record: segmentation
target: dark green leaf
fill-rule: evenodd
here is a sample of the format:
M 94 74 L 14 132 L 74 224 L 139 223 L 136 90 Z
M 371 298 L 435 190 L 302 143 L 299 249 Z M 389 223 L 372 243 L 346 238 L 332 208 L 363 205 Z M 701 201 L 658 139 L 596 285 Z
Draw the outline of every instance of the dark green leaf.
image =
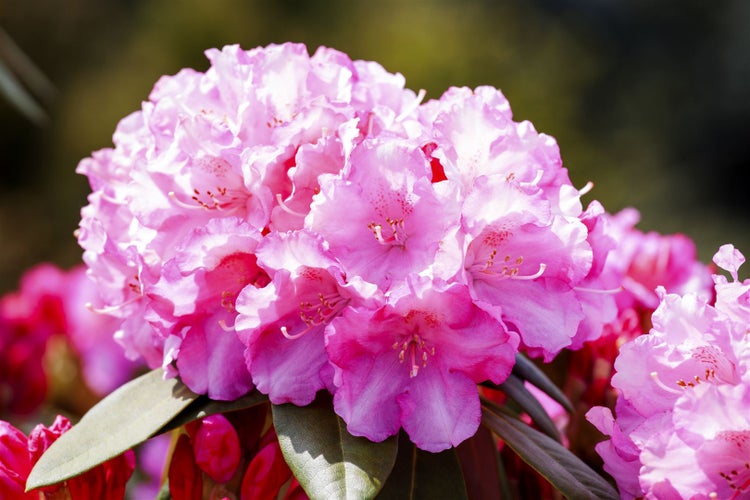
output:
M 176 378 L 163 380 L 163 369 L 156 369 L 123 385 L 106 397 L 84 415 L 81 421 L 55 441 L 35 465 L 27 481 L 27 490 L 57 483 L 82 473 L 95 466 L 126 451 L 150 438 L 198 397 Z
M 498 449 L 496 440 L 488 428 L 484 426 L 480 426 L 476 434 L 463 442 L 456 447 L 456 451 L 465 482 L 468 498 L 486 499 L 488 500 L 506 498 L 502 496 Z
M 563 406 L 571 415 L 574 411 L 572 404 L 557 386 L 535 364 L 524 355 L 520 353 L 516 355 L 516 362 L 513 369 L 513 374 L 524 380 L 529 382 Z
M 380 490 L 393 467 L 397 452 L 397 441 L 395 436 L 380 443 L 374 443 L 362 437 L 356 437 L 349 434 L 343 421 L 334 413 L 330 396 L 323 395 L 310 405 L 303 407 L 288 404 L 272 406 L 273 422 L 284 457 L 302 487 L 312 499 L 356 499 L 373 498 Z
M 538 400 L 525 386 L 523 381 L 511 373 L 504 383 L 497 387 L 501 389 L 518 404 L 521 409 L 528 414 L 541 430 L 554 439 L 560 441 L 560 434 L 554 423 L 547 412 Z
M 268 397 L 253 389 L 253 391 L 238 399 L 231 401 L 220 401 L 212 400 L 205 396 L 200 396 L 181 412 L 160 429 L 154 434 L 160 434 L 175 429 L 195 420 L 219 413 L 225 413 L 249 408 L 264 403 L 268 401 Z
M 558 442 L 504 412 L 500 407 L 485 401 L 482 409 L 483 423 L 492 430 L 527 463 L 536 470 L 566 497 L 574 499 L 610 499 L 615 500 L 619 497 L 610 484 Z
M 458 458 L 454 449 L 449 449 L 439 453 L 433 453 L 418 449 L 403 431 L 399 434 L 398 453 L 397 460 L 392 472 L 378 498 L 389 500 L 429 500 L 442 498 L 459 500 L 467 498 L 464 480 Z

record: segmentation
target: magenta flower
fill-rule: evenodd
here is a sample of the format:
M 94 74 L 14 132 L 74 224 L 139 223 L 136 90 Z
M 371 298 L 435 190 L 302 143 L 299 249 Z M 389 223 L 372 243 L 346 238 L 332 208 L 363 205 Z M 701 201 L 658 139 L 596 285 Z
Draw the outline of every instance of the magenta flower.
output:
M 353 150 L 342 174 L 336 177 L 328 176 L 322 182 L 320 194 L 315 197 L 305 225 L 322 235 L 347 274 L 353 273 L 385 290 L 402 280 L 410 273 L 427 272 L 435 260 L 443 238 L 447 236 L 452 225 L 458 224 L 455 204 L 437 191 L 428 176 L 429 163 L 421 150 L 402 140 L 374 140 L 363 142 Z
M 488 379 L 499 384 L 509 375 L 519 339 L 491 315 L 474 305 L 467 288 L 459 284 L 447 285 L 416 279 L 408 279 L 408 288 L 394 292 L 389 302 L 377 309 L 347 308 L 342 315 L 330 324 L 326 338 L 326 349 L 336 370 L 334 381 L 337 387 L 334 399 L 335 411 L 346 421 L 349 432 L 378 442 L 397 433 L 402 426 L 415 444 L 425 450 L 436 452 L 458 444 L 475 433 L 481 419 L 477 383 Z
M 242 356 L 243 347 L 233 330 L 236 313 L 234 303 L 239 292 L 246 286 L 262 286 L 268 283 L 268 275 L 257 266 L 257 259 L 253 252 L 260 238 L 257 230 L 235 218 L 212 219 L 205 227 L 193 230 L 176 249 L 174 258 L 165 263 L 160 281 L 152 286 L 150 323 L 170 341 L 171 350 L 168 354 L 177 358 L 177 368 L 182 374 L 182 381 L 196 393 L 206 394 L 215 399 L 232 400 L 248 392 L 253 386 Z
M 310 404 L 318 390 L 325 388 L 333 390 L 332 373 L 324 347 L 323 335 L 325 327 L 347 307 L 362 305 L 377 292 L 376 287 L 355 277 L 352 283 L 347 283 L 338 263 L 325 248 L 322 238 L 306 231 L 292 233 L 276 233 L 267 237 L 257 250 L 259 264 L 275 277 L 265 288 L 246 287 L 238 297 L 236 306 L 239 313 L 235 326 L 240 339 L 247 348 L 245 354 L 248 369 L 258 390 L 268 395 L 273 404 L 292 402 L 299 405 Z

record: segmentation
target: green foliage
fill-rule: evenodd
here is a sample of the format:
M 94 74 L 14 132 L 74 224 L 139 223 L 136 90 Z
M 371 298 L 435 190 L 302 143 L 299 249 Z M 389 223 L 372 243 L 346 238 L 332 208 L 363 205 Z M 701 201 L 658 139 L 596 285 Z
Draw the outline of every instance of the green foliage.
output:
M 560 444 L 554 424 L 541 405 L 525 387 L 521 376 L 513 375 L 500 387 L 510 399 L 509 406 L 526 411 L 549 436 L 534 429 L 521 420 L 508 408 L 484 400 L 482 410 L 484 427 L 457 448 L 438 453 L 430 453 L 417 448 L 404 432 L 378 443 L 350 434 L 341 418 L 334 412 L 331 396 L 324 392 L 310 405 L 303 407 L 287 404 L 271 406 L 273 422 L 284 458 L 306 493 L 313 499 L 348 499 L 377 498 L 420 499 L 443 498 L 501 498 L 508 495 L 508 485 L 498 453 L 496 435 L 564 495 L 570 498 L 617 499 L 616 491 L 606 481 Z M 267 397 L 254 391 L 234 401 L 216 401 L 194 394 L 177 378 L 165 380 L 161 368 L 143 375 L 119 388 L 94 407 L 70 430 L 59 438 L 39 460 L 28 479 L 27 488 L 32 489 L 57 483 L 75 476 L 140 444 L 151 437 L 212 414 L 234 411 L 266 403 Z M 531 378 L 544 387 L 548 384 L 531 370 Z
M 592 470 L 577 457 L 559 443 L 548 436 L 532 428 L 525 423 L 510 415 L 504 409 L 486 401 L 482 409 L 483 423 L 494 432 L 528 464 L 534 468 L 565 496 L 572 499 L 613 500 L 619 498 L 612 486 Z
M 342 419 L 335 414 L 329 397 L 319 397 L 316 401 L 304 408 L 289 404 L 272 406 L 274 425 L 284 457 L 301 486 L 312 499 L 361 499 L 374 498 L 382 488 L 396 461 L 397 443 L 395 436 L 378 443 L 349 434 Z
M 155 434 L 170 420 L 176 416 L 198 397 L 176 378 L 164 380 L 162 369 L 156 369 L 129 382 L 114 391 L 95 406 L 71 429 L 56 440 L 35 465 L 27 481 L 27 490 L 57 483 L 78 475 L 103 462 L 143 442 Z
M 462 471 L 455 450 L 451 449 L 438 453 L 431 453 L 418 449 L 403 431 L 399 434 L 398 453 L 395 466 L 382 491 L 378 498 L 391 499 L 425 500 L 440 498 L 447 498 L 459 500 L 467 498 Z

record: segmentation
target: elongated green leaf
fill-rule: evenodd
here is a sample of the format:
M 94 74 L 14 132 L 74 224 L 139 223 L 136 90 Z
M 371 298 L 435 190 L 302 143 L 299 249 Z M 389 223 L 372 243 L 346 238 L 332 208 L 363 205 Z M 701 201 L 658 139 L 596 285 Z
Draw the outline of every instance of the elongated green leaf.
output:
M 155 434 L 160 434 L 175 429 L 195 420 L 219 413 L 225 413 L 249 408 L 264 403 L 268 401 L 268 397 L 253 389 L 253 391 L 242 397 L 232 401 L 220 401 L 212 400 L 205 396 L 200 396 L 191 403 L 182 411 L 158 430 Z
M 547 412 L 538 400 L 525 386 L 523 381 L 511 373 L 504 383 L 497 387 L 501 389 L 510 397 L 527 413 L 543 432 L 557 441 L 561 441 L 560 433 Z
M 617 493 L 610 484 L 558 442 L 504 412 L 501 408 L 489 402 L 484 402 L 482 409 L 482 422 L 492 430 L 527 463 L 535 469 L 566 497 L 573 499 L 618 499 Z
M 524 380 L 529 382 L 563 406 L 571 415 L 574 411 L 572 404 L 559 388 L 531 361 L 524 355 L 520 353 L 516 355 L 516 362 L 513 368 L 513 374 Z
M 302 487 L 312 499 L 362 499 L 373 498 L 380 491 L 394 464 L 397 452 L 397 441 L 395 436 L 380 443 L 374 443 L 362 437 L 356 437 L 349 434 L 343 421 L 334 413 L 330 396 L 323 396 L 305 408 L 289 404 L 272 406 L 273 422 L 284 457 Z
M 405 432 L 401 431 L 398 444 L 398 454 L 394 468 L 378 498 L 388 500 L 430 500 L 438 498 L 454 499 L 459 500 L 468 498 L 461 469 L 455 450 L 449 449 L 439 453 L 432 453 L 418 449 L 409 439 Z
M 55 441 L 39 460 L 31 472 L 27 481 L 27 490 L 57 483 L 75 476 L 143 442 L 156 433 L 198 397 L 176 378 L 163 380 L 163 369 L 156 369 L 123 385 L 106 397 L 84 415 L 81 421 Z

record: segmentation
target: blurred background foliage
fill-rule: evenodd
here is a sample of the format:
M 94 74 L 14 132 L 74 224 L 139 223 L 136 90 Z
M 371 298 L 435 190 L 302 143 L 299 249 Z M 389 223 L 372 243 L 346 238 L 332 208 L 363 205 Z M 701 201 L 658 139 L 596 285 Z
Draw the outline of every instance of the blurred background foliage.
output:
M 599 199 L 611 213 L 631 205 L 642 211 L 641 229 L 686 233 L 698 243 L 701 257 L 706 262 L 721 243 L 731 242 L 750 255 L 749 217 L 750 199 L 743 188 L 750 150 L 750 7 L 748 1 L 538 0 L 296 1 L 210 0 L 3 0 L 0 4 L 0 28 L 51 81 L 56 91 L 44 93 L 23 82 L 48 116 L 37 120 L 0 96 L 0 293 L 14 288 L 22 270 L 45 259 L 67 267 L 79 262 L 81 253 L 72 235 L 89 190 L 85 179 L 73 173 L 77 162 L 94 150 L 109 146 L 117 121 L 138 108 L 160 75 L 176 73 L 181 67 L 208 68 L 202 50 L 234 43 L 249 48 L 274 42 L 305 42 L 312 53 L 319 44 L 338 48 L 356 59 L 377 60 L 389 71 L 403 73 L 410 89 L 425 89 L 429 98 L 437 98 L 449 86 L 495 85 L 508 96 L 517 120 L 530 119 L 538 129 L 557 138 L 574 183 L 580 187 L 591 179 L 596 187 L 586 200 Z M 0 54 L 7 63 L 8 40 L 0 41 Z M 20 68 L 6 63 L 13 75 Z

